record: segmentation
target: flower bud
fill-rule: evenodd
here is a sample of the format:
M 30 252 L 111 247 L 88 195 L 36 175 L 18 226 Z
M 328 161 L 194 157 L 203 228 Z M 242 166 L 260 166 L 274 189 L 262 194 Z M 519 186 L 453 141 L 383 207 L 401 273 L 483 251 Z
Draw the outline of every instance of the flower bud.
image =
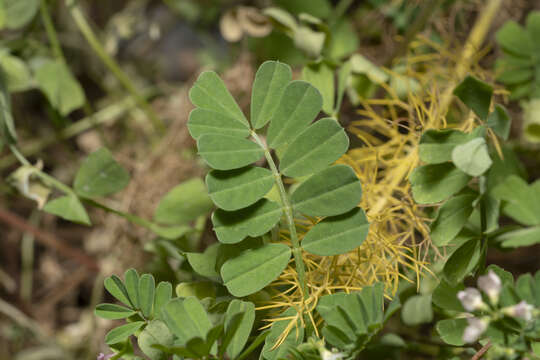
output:
M 478 288 L 487 294 L 492 304 L 497 304 L 502 285 L 501 279 L 499 277 L 493 270 L 489 270 L 488 274 L 479 277 L 477 282 Z
M 534 307 L 526 302 L 527 301 L 522 300 L 521 302 L 517 304 L 503 309 L 503 313 L 509 316 L 524 319 L 522 320 L 528 321 L 532 320 Z
M 342 359 L 346 355 L 343 353 L 331 351 L 324 349 L 321 355 L 321 359 L 324 360 L 337 360 Z
M 482 300 L 480 292 L 475 288 L 470 288 L 470 287 L 458 292 L 457 296 L 465 310 L 470 311 L 485 309 L 486 305 Z
M 489 323 L 489 318 L 482 318 L 470 317 L 472 318 L 467 318 L 468 324 L 464 331 L 463 338 L 464 343 L 472 343 L 476 341 L 480 336 L 486 330 Z

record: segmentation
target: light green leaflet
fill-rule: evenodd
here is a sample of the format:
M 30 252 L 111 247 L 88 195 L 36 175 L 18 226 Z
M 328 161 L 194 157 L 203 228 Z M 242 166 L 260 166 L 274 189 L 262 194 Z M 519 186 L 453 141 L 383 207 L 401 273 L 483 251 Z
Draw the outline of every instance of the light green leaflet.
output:
M 169 330 L 165 323 L 159 320 L 151 320 L 137 338 L 138 344 L 143 353 L 148 356 L 152 360 L 158 360 L 166 358 L 165 353 L 161 350 L 154 347 L 154 345 L 171 346 L 174 344 L 174 336 Z
M 211 322 L 204 308 L 197 298 L 193 297 L 188 297 L 186 298 L 176 298 L 169 302 L 163 309 L 163 319 L 169 328 L 178 338 L 180 343 L 184 344 L 194 337 L 199 337 L 204 339 L 212 327 Z
M 273 61 L 267 61 L 262 64 L 257 72 L 253 85 L 251 104 L 251 122 L 254 129 L 259 129 L 268 123 L 278 107 L 282 95 L 286 85 L 292 80 L 292 73 L 290 67 L 285 64 Z
M 315 86 L 321 94 L 323 101 L 322 109 L 327 115 L 332 115 L 334 111 L 334 101 L 335 93 L 334 74 L 333 69 L 324 62 L 306 65 L 302 72 L 302 78 Z
M 492 164 L 492 161 L 489 155 L 487 145 L 484 138 L 479 137 L 457 146 L 452 150 L 452 161 L 458 168 L 467 174 L 473 176 L 479 176 L 486 172 Z
M 489 108 L 493 92 L 493 88 L 489 85 L 471 76 L 467 76 L 454 90 L 454 94 L 466 105 L 478 115 L 479 119 L 486 120 L 489 112 Z
M 278 108 L 271 121 L 268 131 L 267 142 L 273 148 L 289 143 L 312 122 L 321 109 L 322 105 L 322 98 L 319 92 L 311 85 L 307 82 L 303 81 L 292 81 L 285 89 Z
M 369 224 L 363 210 L 359 208 L 355 208 L 349 212 L 338 216 L 328 217 L 313 227 L 306 235 L 302 241 L 302 248 L 306 251 L 317 255 L 326 256 L 330 256 L 347 253 L 361 245 L 367 236 L 369 228 Z
M 422 161 L 429 164 L 436 164 L 451 161 L 451 154 L 454 147 L 467 141 L 467 134 L 460 131 L 451 129 L 445 130 L 435 130 L 431 129 L 424 132 L 421 137 L 418 148 L 419 156 Z
M 217 237 L 221 243 L 229 244 L 238 243 L 248 236 L 253 237 L 261 236 L 272 229 L 280 219 L 282 214 L 282 210 L 280 205 L 266 199 L 261 199 L 256 203 L 246 208 L 231 212 L 218 209 L 212 214 L 212 220 Z
M 34 74 L 39 87 L 44 92 L 52 106 L 59 111 L 60 115 L 67 115 L 74 110 L 84 105 L 85 97 L 82 87 L 71 73 L 69 69 L 64 63 L 57 61 L 48 61 L 39 67 Z
M 239 326 L 236 330 L 231 340 L 226 349 L 227 353 L 231 359 L 237 358 L 247 342 L 255 320 L 255 308 L 254 304 L 250 302 L 246 302 L 235 299 L 230 302 L 225 315 L 225 332 L 227 332 L 231 327 L 235 315 L 243 314 L 242 320 Z
M 242 138 L 246 138 L 249 134 L 250 130 L 246 125 L 230 117 L 223 113 L 217 112 L 210 110 L 198 108 L 192 110 L 189 116 L 188 124 L 188 129 L 192 137 L 197 140 L 203 135 L 208 134 L 218 134 L 232 136 Z
M 140 308 L 139 297 L 139 275 L 135 269 L 131 268 L 126 271 L 124 275 L 124 282 L 130 301 L 134 308 L 138 309 Z
M 43 210 L 50 213 L 61 217 L 67 220 L 86 225 L 91 225 L 91 222 L 86 211 L 81 203 L 77 197 L 72 195 L 66 195 L 47 202 Z
M 425 323 L 430 323 L 433 319 L 433 311 L 431 303 L 431 293 L 426 295 L 415 295 L 407 299 L 403 306 L 401 314 L 402 320 L 406 325 L 413 326 Z
M 249 295 L 262 289 L 276 278 L 284 270 L 288 263 L 291 256 L 291 250 L 286 244 L 267 244 L 257 248 L 245 251 L 238 256 L 226 262 L 221 269 L 221 274 L 225 285 L 231 294 L 238 297 Z
M 265 194 L 269 192 L 274 183 L 274 177 L 271 171 L 267 169 L 259 167 L 247 167 L 230 171 L 220 171 L 214 170 L 209 173 L 206 178 L 209 193 L 212 200 L 216 205 L 225 210 L 231 211 L 240 209 L 250 205 L 262 198 Z
M 317 121 L 301 133 L 287 148 L 280 162 L 280 170 L 284 175 L 292 177 L 298 177 L 311 174 L 321 170 L 325 168 L 336 160 L 345 153 L 349 145 L 349 140 L 344 130 L 335 119 L 328 118 Z
M 139 291 L 138 289 L 139 297 L 139 306 L 144 316 L 147 318 L 151 317 L 153 312 L 154 297 L 155 289 L 155 282 L 154 277 L 150 274 L 144 274 L 140 277 L 139 284 Z
M 304 214 L 312 216 L 329 216 L 338 215 L 350 210 L 358 205 L 360 201 L 362 192 L 360 182 L 351 167 L 347 165 L 339 164 L 320 171 L 309 178 L 300 185 L 292 195 L 291 199 L 295 210 Z
M 194 105 L 200 108 L 209 110 L 226 115 L 242 124 L 249 129 L 249 125 L 245 117 L 240 108 L 232 96 L 226 88 L 223 82 L 215 72 L 208 71 L 202 73 L 194 84 L 189 93 L 189 98 Z
M 212 168 L 219 170 L 228 170 L 240 168 L 250 164 L 260 159 L 264 155 L 264 150 L 254 142 L 246 139 L 229 136 L 213 134 L 207 134 L 200 137 L 197 143 L 199 154 Z
M 123 319 L 136 314 L 136 311 L 119 305 L 114 304 L 110 304 L 104 303 L 106 304 L 100 304 L 96 306 L 95 313 L 98 316 L 107 319 Z
M 515 175 L 510 175 L 492 190 L 492 196 L 500 200 L 504 201 L 502 209 L 504 213 L 520 223 L 526 225 L 540 225 L 540 181 L 537 180 L 535 183 L 529 185 L 521 178 Z
M 146 323 L 143 321 L 137 321 L 135 322 L 131 322 L 115 328 L 108 332 L 105 338 L 105 342 L 109 345 L 118 343 L 123 341 L 133 334 L 142 327 Z

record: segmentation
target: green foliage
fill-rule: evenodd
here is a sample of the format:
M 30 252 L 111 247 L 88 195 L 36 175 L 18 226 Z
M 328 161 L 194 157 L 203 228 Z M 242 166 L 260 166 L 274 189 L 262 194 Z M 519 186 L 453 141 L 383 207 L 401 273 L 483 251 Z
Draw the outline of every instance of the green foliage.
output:
M 67 115 L 74 110 L 79 108 L 85 103 L 85 96 L 82 88 L 75 78 L 74 78 L 69 69 L 65 64 L 59 61 L 48 61 L 36 68 L 35 75 L 37 83 L 53 107 L 59 111 L 61 115 Z
M 471 76 L 467 76 L 454 90 L 454 94 L 478 116 L 481 120 L 486 120 L 488 116 L 491 99 L 493 92 L 493 88 L 487 84 Z
M 22 27 L 29 23 L 38 11 L 40 0 L 3 0 L 1 4 L 0 11 L 3 15 L 4 21 L 3 26 L 9 29 L 17 29 Z M 1 24 L 0 28 L 2 28 Z
M 291 70 L 286 64 L 270 61 L 262 64 L 256 74 L 253 87 L 250 124 L 246 119 L 216 73 L 203 73 L 195 83 L 189 96 L 197 108 L 192 111 L 188 125 L 197 142 L 199 154 L 214 169 L 205 177 L 210 197 L 218 207 L 212 216 L 214 230 L 221 244 L 243 243 L 244 238 L 261 236 L 275 228 L 284 214 L 289 230 L 293 225 L 293 214 L 315 216 L 337 216 L 348 212 L 357 206 L 361 197 L 360 182 L 350 167 L 345 165 L 329 166 L 347 150 L 348 140 L 342 127 L 334 119 L 322 119 L 309 126 L 324 104 L 319 91 L 307 81 L 291 81 Z M 220 274 L 229 292 L 236 296 L 246 296 L 262 289 L 279 276 L 289 262 L 292 252 L 288 245 L 272 243 L 260 246 L 246 243 L 245 248 L 218 266 L 217 259 L 224 250 L 219 246 L 202 255 L 189 254 L 188 259 L 200 275 L 211 277 Z M 367 234 L 367 222 L 364 216 L 355 216 L 351 213 L 338 221 L 330 218 L 323 220 L 312 236 L 306 235 L 307 246 L 315 253 L 328 253 L 327 248 L 342 241 L 346 242 L 332 250 L 332 254 L 344 253 L 360 245 Z M 219 112 L 232 120 L 226 122 L 227 131 L 217 123 L 203 127 L 200 112 Z M 297 187 L 291 195 L 285 189 L 282 175 L 293 177 L 312 175 Z M 339 226 L 340 238 L 328 238 L 324 229 L 329 223 Z M 231 132 L 233 121 L 247 129 L 252 139 L 245 139 L 246 132 Z M 272 188 L 278 189 L 280 203 L 264 198 Z M 264 156 L 270 169 L 250 165 Z M 268 124 L 266 144 L 256 132 Z M 300 250 L 300 245 L 295 232 L 291 234 L 292 248 Z M 302 259 L 296 258 L 297 269 L 303 277 Z M 272 149 L 280 156 L 279 171 L 272 153 Z M 349 234 L 358 229 L 364 229 L 354 240 Z
M 511 99 L 530 98 L 536 98 L 540 96 L 540 85 L 535 75 L 538 71 L 539 65 L 537 40 L 540 33 L 540 12 L 536 11 L 532 11 L 527 16 L 525 28 L 513 21 L 508 21 L 496 32 L 496 40 L 503 51 L 505 55 L 496 60 L 495 69 L 497 76 L 497 80 L 506 85 L 511 92 Z

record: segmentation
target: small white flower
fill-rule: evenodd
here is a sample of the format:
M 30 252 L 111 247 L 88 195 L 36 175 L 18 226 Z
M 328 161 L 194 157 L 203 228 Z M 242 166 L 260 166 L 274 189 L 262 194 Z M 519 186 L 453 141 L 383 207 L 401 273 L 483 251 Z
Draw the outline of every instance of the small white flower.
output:
M 493 270 L 489 270 L 488 275 L 480 276 L 477 281 L 478 288 L 486 293 L 493 304 L 497 304 L 502 285 L 501 279 Z
M 485 318 L 480 319 L 475 317 L 470 317 L 472 318 L 467 318 L 468 324 L 464 331 L 463 338 L 464 343 L 471 343 L 475 342 L 486 329 L 489 323 L 489 320 Z
M 322 360 L 337 360 L 341 359 L 346 356 L 345 355 L 344 353 L 334 352 L 324 349 L 321 356 Z
M 465 310 L 470 311 L 478 310 L 486 308 L 486 306 L 482 299 L 480 292 L 475 288 L 470 288 L 470 287 L 458 292 L 457 296 Z
M 533 314 L 532 314 L 534 307 L 523 300 L 519 303 L 515 305 L 508 307 L 504 308 L 503 311 L 506 315 L 514 317 L 524 319 L 522 320 L 528 321 L 532 320 Z

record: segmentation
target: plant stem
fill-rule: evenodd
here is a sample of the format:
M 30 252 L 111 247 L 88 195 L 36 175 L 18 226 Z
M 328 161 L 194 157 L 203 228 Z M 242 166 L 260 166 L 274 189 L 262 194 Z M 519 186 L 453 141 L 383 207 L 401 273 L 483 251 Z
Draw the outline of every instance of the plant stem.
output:
M 71 0 L 67 0 L 66 3 L 73 18 L 77 26 L 93 50 L 117 79 L 134 98 L 152 123 L 155 129 L 161 134 L 164 130 L 164 125 L 154 112 L 142 94 L 140 94 L 136 87 L 129 77 L 120 67 L 114 59 L 107 53 L 90 26 L 80 8 Z
M 309 295 L 307 290 L 307 286 L 305 276 L 305 267 L 302 256 L 302 252 L 297 234 L 291 205 L 280 174 L 268 148 L 261 140 L 254 131 L 251 131 L 251 135 L 254 139 L 264 150 L 265 157 L 269 165 L 272 172 L 279 191 L 288 227 L 289 227 L 291 242 L 293 247 L 292 251 L 294 256 L 298 278 L 303 295 L 303 299 L 307 299 Z
M 58 39 L 47 5 L 47 0 L 41 0 L 40 7 L 40 11 L 43 23 L 54 54 L 56 58 L 57 58 L 64 63 L 66 63 L 66 61 Z

